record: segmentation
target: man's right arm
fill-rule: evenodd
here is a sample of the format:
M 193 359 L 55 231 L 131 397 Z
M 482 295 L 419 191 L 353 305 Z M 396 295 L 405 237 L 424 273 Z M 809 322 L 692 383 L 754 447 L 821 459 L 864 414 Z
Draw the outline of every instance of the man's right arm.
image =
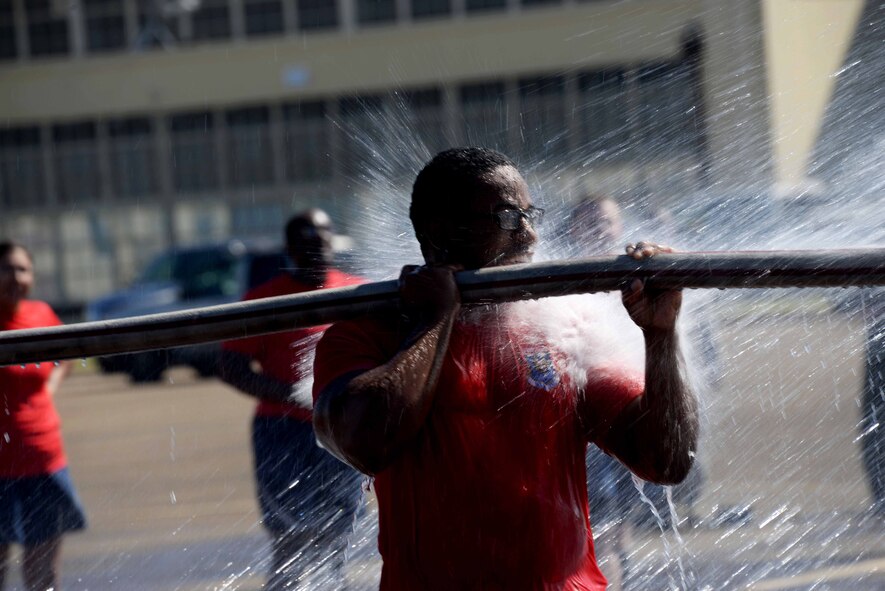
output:
M 439 374 L 447 349 L 452 329 L 460 307 L 460 300 L 452 269 L 447 267 L 421 267 L 402 272 L 400 293 L 405 310 L 414 321 L 410 333 L 394 356 L 382 364 L 369 370 L 345 374 L 333 380 L 323 388 L 316 400 L 314 410 L 314 427 L 318 438 L 325 448 L 364 473 L 373 474 L 385 469 L 401 449 L 420 431 L 430 411 Z M 322 363 L 326 343 L 321 343 L 317 351 L 317 366 Z
M 268 400 L 278 402 L 291 402 L 292 385 L 280 381 L 262 372 L 256 372 L 252 366 L 252 359 L 245 354 L 223 348 L 219 365 L 219 377 L 225 382 L 233 386 L 243 393 L 260 400 Z

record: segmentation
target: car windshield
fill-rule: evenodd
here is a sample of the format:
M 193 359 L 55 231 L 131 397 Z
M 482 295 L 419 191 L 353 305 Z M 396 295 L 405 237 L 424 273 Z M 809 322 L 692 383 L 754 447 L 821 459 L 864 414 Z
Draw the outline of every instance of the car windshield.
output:
M 139 283 L 152 283 L 173 282 L 181 286 L 183 300 L 220 296 L 238 296 L 236 276 L 238 258 L 224 250 L 201 250 L 163 255 L 148 266 L 142 275 Z

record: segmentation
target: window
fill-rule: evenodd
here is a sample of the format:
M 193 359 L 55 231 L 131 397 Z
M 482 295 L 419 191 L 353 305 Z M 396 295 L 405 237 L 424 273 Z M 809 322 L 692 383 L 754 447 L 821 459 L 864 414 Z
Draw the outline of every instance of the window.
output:
M 447 137 L 443 108 L 443 95 L 441 90 L 437 88 L 427 89 L 413 90 L 403 93 L 404 102 L 407 109 L 411 125 L 418 138 L 425 147 L 431 156 L 452 145 L 452 138 Z
M 472 13 L 506 9 L 507 5 L 507 0 L 465 0 L 465 8 L 468 13 Z
M 579 103 L 576 112 L 578 120 L 579 136 L 584 149 L 591 152 L 606 152 L 610 154 L 617 154 L 627 149 L 630 136 L 630 128 L 628 118 L 629 109 L 626 94 L 625 72 L 614 69 L 585 73 L 580 76 L 578 82 Z
M 367 24 L 387 22 L 392 22 L 396 20 L 396 0 L 357 0 L 357 19 L 360 24 Z
M 28 0 L 25 4 L 28 27 L 29 49 L 30 55 L 36 57 L 67 54 L 69 50 L 67 11 L 57 11 L 58 4 L 66 8 L 66 3 L 53 2 L 49 0 Z
M 231 34 L 230 12 L 227 0 L 203 0 L 197 10 L 192 13 L 192 40 L 196 41 L 229 38 Z
M 562 0 L 521 0 L 521 4 L 525 7 L 544 6 L 554 5 L 557 4 L 561 4 Z
M 12 0 L 0 0 L 0 60 L 13 59 L 17 57 L 16 34 L 13 11 L 13 5 Z
M 284 22 L 283 9 L 281 0 L 247 0 L 244 6 L 245 30 L 247 36 L 251 37 L 267 35 L 279 34 L 284 31 Z
M 112 183 L 114 194 L 120 197 L 139 197 L 157 192 L 157 184 L 155 180 L 156 160 L 153 142 L 153 131 L 151 121 L 146 118 L 131 118 L 111 121 L 108 125 Z
M 552 76 L 520 80 L 520 109 L 523 144 L 523 154 L 534 159 L 565 155 L 567 146 L 567 128 L 565 106 L 565 88 L 563 76 Z
M 83 0 L 82 6 L 84 14 L 87 47 L 89 51 L 98 52 L 126 48 L 126 28 L 122 0 Z
M 690 78 L 690 71 L 687 62 L 668 62 L 648 65 L 638 72 L 639 93 L 638 124 L 642 145 L 647 151 L 676 150 L 683 152 L 691 151 L 696 147 L 700 128 L 695 116 L 693 90 Z
M 256 203 L 251 203 L 247 205 L 231 205 L 231 234 L 241 238 L 276 236 L 280 234 L 281 226 L 281 220 L 286 220 L 286 212 L 280 204 Z M 264 264 L 265 272 L 261 273 L 261 269 L 256 269 L 254 263 L 250 269 L 249 287 L 253 287 L 258 284 L 253 282 L 253 276 L 256 272 L 267 279 L 278 273 L 283 266 L 281 263 L 282 255 L 277 255 L 270 257 L 274 268 L 270 269 Z M 274 271 L 271 275 L 267 275 L 266 271 Z
M 100 197 L 100 179 L 98 165 L 98 152 L 96 138 L 96 125 L 93 121 L 79 123 L 55 125 L 52 130 L 55 149 L 55 161 L 58 201 L 63 204 L 73 204 L 85 201 L 97 201 Z
M 198 112 L 170 116 L 171 148 L 174 187 L 179 192 L 191 192 L 215 189 L 218 185 L 217 168 L 217 156 L 212 114 L 208 112 Z
M 298 25 L 301 30 L 310 30 L 332 28 L 336 27 L 338 23 L 337 5 L 336 0 L 297 0 Z
M 25 127 L 21 128 L 0 129 L 0 206 L 7 208 L 23 207 L 29 205 L 40 205 L 45 203 L 44 171 L 39 127 Z
M 446 15 L 451 13 L 451 7 L 450 0 L 412 0 L 412 18 L 417 19 L 430 18 L 442 15 Z
M 325 103 L 321 101 L 313 101 L 284 105 L 286 171 L 287 179 L 292 182 L 299 182 L 330 178 L 332 175 L 330 153 L 331 149 L 330 136 L 330 125 L 326 115 Z
M 230 111 L 226 114 L 230 179 L 233 187 L 250 187 L 256 185 L 266 185 L 273 182 L 273 158 L 270 141 L 269 112 L 268 107 L 254 107 Z
M 180 253 L 175 257 L 171 272 L 172 280 L 180 285 L 182 291 L 181 296 L 184 301 L 189 300 L 225 296 L 233 296 L 238 295 L 238 286 L 236 278 L 237 266 L 237 258 L 229 251 L 217 249 L 208 249 Z
M 486 83 L 464 85 L 460 91 L 460 98 L 464 128 L 464 135 L 469 145 L 481 146 L 495 149 L 508 153 L 507 128 L 507 105 L 505 91 L 505 86 L 503 82 L 490 82 Z
M 343 173 L 352 178 L 362 175 L 371 170 L 378 170 L 381 165 L 376 159 L 377 146 L 384 144 L 383 127 L 379 122 L 382 116 L 383 98 L 377 95 L 365 95 L 363 96 L 339 99 L 339 114 L 342 124 L 340 160 Z

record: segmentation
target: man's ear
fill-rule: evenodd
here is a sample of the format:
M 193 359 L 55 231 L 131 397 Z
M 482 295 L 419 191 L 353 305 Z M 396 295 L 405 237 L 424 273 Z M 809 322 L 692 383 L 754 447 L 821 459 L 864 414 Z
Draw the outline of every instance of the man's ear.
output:
M 447 262 L 448 244 L 449 237 L 447 224 L 438 219 L 424 221 L 420 230 L 416 230 L 416 234 L 425 260 L 428 264 L 435 264 Z

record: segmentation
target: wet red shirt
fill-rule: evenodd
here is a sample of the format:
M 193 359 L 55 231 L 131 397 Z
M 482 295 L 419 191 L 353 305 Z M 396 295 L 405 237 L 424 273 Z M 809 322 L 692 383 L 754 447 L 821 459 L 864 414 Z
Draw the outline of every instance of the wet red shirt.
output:
M 315 345 L 326 326 L 317 326 L 280 333 L 255 336 L 226 342 L 222 345 L 224 349 L 240 353 L 256 360 L 260 363 L 263 371 L 281 382 L 295 384 L 310 375 Z M 247 292 L 243 300 L 251 300 L 312 291 L 313 288 L 297 281 L 288 272 L 277 276 Z M 311 418 L 311 411 L 300 406 L 293 404 L 262 400 L 258 403 L 256 414 L 260 416 L 288 416 L 309 422 Z M 335 288 L 364 283 L 362 279 L 333 269 L 328 272 L 323 288 Z
M 52 473 L 65 467 L 67 463 L 61 436 L 61 423 L 52 398 L 47 388 L 47 381 L 55 366 L 51 361 L 39 364 L 16 365 L 0 367 L 0 478 L 18 478 Z M 39 301 L 26 300 L 20 302 L 12 318 L 0 318 L 0 331 L 54 326 L 62 324 L 49 305 Z
M 642 378 L 624 370 L 604 370 L 588 375 L 588 384 L 580 393 L 563 369 L 563 358 L 545 345 L 496 324 L 493 330 L 457 323 L 443 365 L 433 408 L 422 431 L 389 468 L 376 475 L 375 484 L 379 507 L 379 548 L 384 560 L 381 587 L 382 591 L 445 590 L 603 590 L 607 582 L 596 564 L 589 525 L 585 473 L 586 439 L 576 413 L 577 404 L 590 404 L 594 411 L 595 430 L 612 421 L 627 403 L 642 392 Z M 349 372 L 377 367 L 394 356 L 402 339 L 397 330 L 371 319 L 336 324 L 328 330 L 318 346 L 315 367 L 314 398 L 335 378 Z

